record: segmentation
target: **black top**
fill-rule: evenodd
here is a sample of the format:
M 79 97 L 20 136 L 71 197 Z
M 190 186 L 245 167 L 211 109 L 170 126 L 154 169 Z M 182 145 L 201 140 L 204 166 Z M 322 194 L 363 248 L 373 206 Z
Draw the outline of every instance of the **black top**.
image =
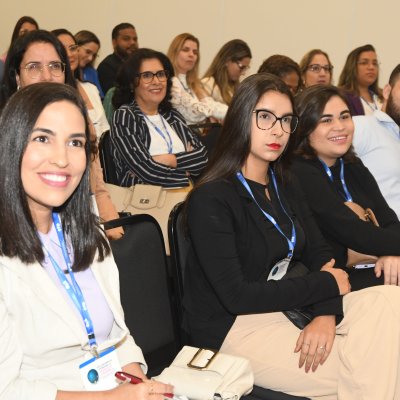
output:
M 100 83 L 105 95 L 109 89 L 115 86 L 115 82 L 117 74 L 119 67 L 123 64 L 124 60 L 120 57 L 114 53 L 112 53 L 105 58 L 98 66 L 97 70 Z
M 294 258 L 301 261 L 313 271 L 308 275 L 300 278 L 267 282 L 265 277 L 276 262 L 286 257 L 288 253 L 287 241 L 261 212 L 243 186 L 235 176 L 228 180 L 221 180 L 203 185 L 192 194 L 188 207 L 188 225 L 192 244 L 188 257 L 184 280 L 185 327 L 189 332 L 194 345 L 215 348 L 219 348 L 232 325 L 237 315 L 288 310 L 313 304 L 314 315 L 342 315 L 341 299 L 335 279 L 330 273 L 318 271 L 332 257 L 330 250 L 319 231 L 305 202 L 299 186 L 294 180 L 279 192 L 289 214 L 295 223 L 297 236 Z M 263 193 L 263 188 L 249 181 L 253 191 L 263 207 L 274 216 L 286 234 L 290 237 L 290 222 L 282 211 L 271 184 L 269 190 L 271 197 L 270 204 Z
M 321 231 L 332 248 L 337 265 L 344 266 L 347 262 L 347 249 L 350 248 L 361 253 L 379 256 L 388 255 L 400 255 L 400 223 L 395 213 L 388 205 L 380 191 L 373 176 L 360 160 L 350 163 L 344 163 L 344 176 L 346 184 L 354 202 L 365 208 L 372 208 L 380 227 L 376 227 L 371 223 L 363 221 L 344 204 L 345 199 L 340 178 L 340 164 L 339 160 L 331 169 L 334 179 L 333 184 L 319 160 L 296 159 L 292 166 L 292 171 L 297 177 L 307 198 L 308 203 L 313 212 Z

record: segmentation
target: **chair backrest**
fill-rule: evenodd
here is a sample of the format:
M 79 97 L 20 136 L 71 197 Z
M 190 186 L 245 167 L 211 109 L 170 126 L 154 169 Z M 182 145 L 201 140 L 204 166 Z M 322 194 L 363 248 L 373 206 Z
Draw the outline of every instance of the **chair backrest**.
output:
M 107 120 L 111 126 L 113 115 L 115 109 L 112 103 L 112 98 L 114 94 L 115 90 L 115 87 L 111 87 L 107 92 L 104 97 L 103 102 L 103 106 Z
M 170 214 L 168 222 L 168 237 L 170 249 L 172 275 L 175 288 L 174 292 L 177 294 L 178 307 L 179 311 L 179 321 L 182 322 L 183 310 L 182 304 L 183 292 L 183 284 L 186 261 L 190 245 L 190 241 L 186 234 L 183 222 L 183 211 L 184 203 L 182 202 L 175 205 Z
M 99 141 L 99 146 L 98 144 L 100 161 L 103 171 L 103 176 L 104 182 L 113 184 L 118 185 L 118 181 L 116 171 L 116 169 L 112 152 L 112 147 L 111 143 L 110 132 L 106 130 L 102 135 Z
M 119 270 L 120 280 L 121 301 L 124 309 L 126 323 L 137 344 L 141 347 L 149 367 L 149 375 L 153 376 L 159 374 L 163 368 L 169 365 L 177 353 L 180 345 L 177 324 L 177 317 L 176 306 L 173 300 L 171 282 L 169 276 L 163 238 L 159 225 L 153 217 L 144 214 L 117 219 L 106 223 L 106 229 L 118 226 L 123 226 L 125 232 L 122 238 L 111 242 L 112 251 Z

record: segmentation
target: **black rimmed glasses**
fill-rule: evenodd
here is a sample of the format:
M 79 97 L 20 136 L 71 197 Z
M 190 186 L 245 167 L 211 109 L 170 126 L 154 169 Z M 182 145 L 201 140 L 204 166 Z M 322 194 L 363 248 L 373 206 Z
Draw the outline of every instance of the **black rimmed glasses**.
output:
M 168 71 L 164 70 L 160 70 L 154 73 L 150 71 L 146 71 L 138 74 L 138 78 L 142 80 L 145 84 L 147 84 L 151 83 L 154 79 L 156 76 L 160 83 L 161 82 L 165 82 L 168 78 Z
M 312 72 L 318 73 L 322 70 L 323 70 L 327 73 L 332 73 L 333 69 L 333 66 L 331 65 L 324 65 L 316 64 L 312 64 L 308 66 L 307 69 Z
M 32 62 L 28 63 L 23 67 L 27 72 L 31 79 L 38 79 L 41 75 L 44 69 L 47 68 L 50 73 L 53 77 L 59 77 L 63 75 L 65 71 L 65 64 L 61 62 L 55 61 L 47 64 L 43 64 L 38 62 Z
M 235 61 L 235 62 L 237 65 L 240 71 L 243 72 L 247 71 L 250 67 L 249 65 L 244 65 L 239 61 Z
M 291 134 L 296 130 L 299 120 L 298 116 L 294 114 L 287 114 L 281 117 L 277 117 L 275 114 L 268 110 L 264 109 L 257 109 L 252 112 L 256 114 L 256 123 L 258 128 L 262 130 L 268 130 L 272 129 L 275 125 L 277 121 L 279 121 L 282 129 L 285 133 Z

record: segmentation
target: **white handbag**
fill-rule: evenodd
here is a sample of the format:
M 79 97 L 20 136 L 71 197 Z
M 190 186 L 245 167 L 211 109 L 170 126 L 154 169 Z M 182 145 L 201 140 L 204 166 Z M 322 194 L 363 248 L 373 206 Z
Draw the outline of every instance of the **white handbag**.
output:
M 165 369 L 156 379 L 161 382 L 170 384 L 174 386 L 174 394 L 180 396 L 186 396 L 192 400 L 237 400 L 243 395 L 250 393 L 253 388 L 254 382 L 254 378 L 250 363 L 247 359 L 218 352 L 212 350 L 195 348 L 196 347 L 184 346 L 170 366 Z

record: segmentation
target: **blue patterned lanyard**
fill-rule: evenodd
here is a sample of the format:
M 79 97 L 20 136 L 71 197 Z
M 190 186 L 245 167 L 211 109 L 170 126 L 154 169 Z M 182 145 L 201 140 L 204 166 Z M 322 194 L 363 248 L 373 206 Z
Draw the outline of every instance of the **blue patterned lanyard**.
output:
M 161 121 L 165 131 L 166 135 L 165 136 L 164 132 L 151 121 L 146 114 L 143 114 L 144 118 L 152 125 L 158 134 L 162 137 L 165 142 L 167 146 L 168 152 L 170 155 L 172 152 L 173 146 L 172 139 L 165 124 L 163 117 L 159 114 L 160 116 Z
M 93 324 L 89 314 L 83 294 L 78 284 L 75 279 L 72 269 L 72 264 L 68 253 L 60 220 L 57 213 L 53 212 L 52 215 L 53 220 L 62 252 L 69 274 L 71 278 L 72 286 L 66 277 L 64 273 L 46 247 L 43 245 L 44 252 L 50 260 L 55 270 L 60 281 L 63 286 L 81 315 L 86 329 L 90 348 L 93 355 L 97 356 L 97 342 L 96 342 Z
M 341 164 L 340 173 L 340 178 L 345 195 L 345 199 L 349 202 L 354 202 L 345 182 L 344 175 L 344 162 L 342 158 L 340 158 L 340 166 Z M 332 173 L 330 169 L 325 162 L 321 159 L 319 159 L 332 183 L 334 180 Z
M 264 210 L 261 207 L 255 198 L 251 189 L 241 172 L 237 172 L 236 176 L 243 185 L 254 201 L 260 210 L 265 216 L 273 225 L 278 231 L 282 236 L 284 236 L 287 241 L 289 249 L 288 253 L 287 258 L 291 259 L 293 255 L 294 250 L 296 243 L 296 232 L 295 227 L 293 221 L 285 209 L 281 201 L 274 172 L 270 167 L 271 175 L 272 179 L 278 199 L 282 209 L 291 222 L 292 230 L 291 238 L 289 239 L 284 233 L 274 218 Z

